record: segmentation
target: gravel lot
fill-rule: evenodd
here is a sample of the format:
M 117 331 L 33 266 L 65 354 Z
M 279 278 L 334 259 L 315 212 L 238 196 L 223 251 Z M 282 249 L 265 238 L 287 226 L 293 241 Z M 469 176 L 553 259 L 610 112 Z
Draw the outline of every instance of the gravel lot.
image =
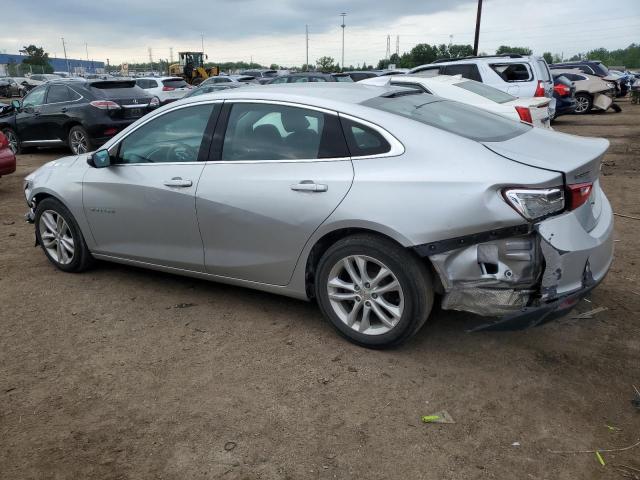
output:
M 249 290 L 106 263 L 85 274 L 66 274 L 56 270 L 34 244 L 33 227 L 22 220 L 26 208 L 21 190 L 22 177 L 47 161 L 67 154 L 63 149 L 19 156 L 17 173 L 0 180 L 0 477 L 8 479 L 473 479 L 623 479 L 616 464 L 640 468 L 640 447 L 616 453 L 602 453 L 607 466 L 601 466 L 593 453 L 559 455 L 548 450 L 585 450 L 629 446 L 640 440 L 640 412 L 632 408 L 633 384 L 640 386 L 640 301 L 638 233 L 640 221 L 616 217 L 616 258 L 608 278 L 577 311 L 608 308 L 591 319 L 563 319 L 530 331 L 498 333 L 465 333 L 480 318 L 458 313 L 438 312 L 414 340 L 394 351 L 371 351 L 356 347 L 337 336 L 312 304 Z M 554 128 L 563 132 L 606 137 L 612 142 L 602 170 L 602 183 L 616 212 L 640 217 L 640 107 L 621 100 L 623 112 L 559 118 Z M 446 409 L 457 423 L 442 425 L 421 424 L 420 416 Z

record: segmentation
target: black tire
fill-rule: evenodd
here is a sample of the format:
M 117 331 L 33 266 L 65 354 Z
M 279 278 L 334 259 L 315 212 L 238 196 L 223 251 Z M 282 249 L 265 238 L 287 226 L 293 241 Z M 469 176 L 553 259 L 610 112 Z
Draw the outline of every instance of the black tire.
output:
M 398 345 L 405 341 L 419 331 L 426 321 L 432 309 L 434 297 L 433 283 L 429 270 L 419 257 L 388 239 L 372 234 L 357 234 L 338 241 L 327 250 L 319 261 L 315 277 L 315 295 L 321 311 L 341 335 L 356 344 L 370 348 L 386 348 Z M 331 303 L 328 290 L 329 275 L 332 271 L 343 259 L 356 255 L 363 255 L 382 263 L 396 278 L 401 287 L 404 300 L 402 313 L 396 324 L 388 332 L 373 335 L 358 332 L 339 317 Z M 370 303 L 376 302 L 369 295 Z M 359 296 L 357 302 L 361 301 Z
M 616 103 L 612 103 L 611 107 L 610 108 L 616 113 L 620 113 L 622 112 L 622 108 Z
M 587 93 L 580 92 L 575 95 L 576 100 L 579 104 L 583 101 L 587 108 L 579 111 L 579 105 L 575 111 L 576 114 L 586 114 L 590 112 L 593 106 L 593 100 L 592 96 Z
M 94 145 L 88 133 L 82 126 L 77 125 L 72 127 L 69 131 L 68 138 L 68 145 L 74 155 L 78 155 L 90 152 L 94 150 Z M 82 141 L 78 140 L 82 137 Z M 79 147 L 82 143 L 83 147 Z
M 9 141 L 10 147 L 16 155 L 23 153 L 17 133 L 11 128 L 2 128 L 2 132 Z
M 49 197 L 42 200 L 37 206 L 34 219 L 36 238 L 38 243 L 51 263 L 62 271 L 76 273 L 86 270 L 92 266 L 95 261 L 87 247 L 81 231 L 71 212 L 57 199 Z M 41 218 L 44 212 L 53 212 L 63 218 L 67 225 L 73 241 L 74 251 L 70 263 L 63 263 L 54 258 L 45 246 L 41 231 Z

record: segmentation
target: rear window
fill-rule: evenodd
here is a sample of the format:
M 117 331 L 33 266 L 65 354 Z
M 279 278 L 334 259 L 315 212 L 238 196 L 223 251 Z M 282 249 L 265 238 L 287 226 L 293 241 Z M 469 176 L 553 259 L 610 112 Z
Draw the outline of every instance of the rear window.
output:
M 163 80 L 162 82 L 164 86 L 174 88 L 182 88 L 187 86 L 187 84 L 185 80 L 180 78 L 175 78 L 177 79 L 171 79 Z
M 117 81 L 102 81 L 94 82 L 90 83 L 90 86 L 97 89 L 104 90 L 116 89 L 133 88 L 137 85 L 135 80 L 119 80 Z
M 539 69 L 541 77 L 541 80 L 546 81 L 551 81 L 546 61 L 544 60 L 537 60 L 538 69 Z
M 463 81 L 465 82 L 456 83 L 455 86 L 464 89 L 500 104 L 509 102 L 515 100 L 516 97 L 497 89 L 479 82 L 471 81 Z
M 505 82 L 513 82 L 530 81 L 534 79 L 529 65 L 525 63 L 510 63 L 506 64 L 491 64 L 490 66 Z
M 471 106 L 447 100 L 433 101 L 433 97 L 426 94 L 416 94 L 390 98 L 378 97 L 364 101 L 363 105 L 399 115 L 416 121 L 475 141 L 492 142 L 504 141 L 523 134 L 533 127 L 506 118 Z

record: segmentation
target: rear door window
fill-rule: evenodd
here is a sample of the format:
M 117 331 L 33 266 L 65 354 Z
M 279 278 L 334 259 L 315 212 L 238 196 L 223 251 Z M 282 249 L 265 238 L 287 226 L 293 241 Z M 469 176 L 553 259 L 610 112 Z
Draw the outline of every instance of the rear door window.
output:
M 236 103 L 231 108 L 224 138 L 221 161 L 267 160 L 309 160 L 327 158 L 343 158 L 349 155 L 337 116 L 309 109 L 271 104 Z
M 525 63 L 508 63 L 506 64 L 490 64 L 490 67 L 506 82 L 521 82 L 533 80 L 533 75 L 530 66 Z
M 460 75 L 464 78 L 481 82 L 482 78 L 478 69 L 477 65 L 473 64 L 459 64 L 455 65 L 446 65 L 443 70 L 443 74 L 448 75 Z
M 393 82 L 392 80 L 391 85 L 394 86 L 404 87 L 411 88 L 423 92 L 432 94 L 425 86 L 416 83 L 400 82 Z
M 438 66 L 439 67 L 427 67 L 416 72 L 414 73 L 417 75 L 424 77 L 433 77 L 439 75 L 440 75 L 442 67 Z
M 188 85 L 184 79 L 166 79 L 168 80 L 163 80 L 162 82 L 165 87 L 174 88 L 183 88 L 187 86 Z
M 48 90 L 46 102 L 48 104 L 68 102 L 72 100 L 72 96 L 70 90 L 66 86 L 62 85 L 51 85 Z

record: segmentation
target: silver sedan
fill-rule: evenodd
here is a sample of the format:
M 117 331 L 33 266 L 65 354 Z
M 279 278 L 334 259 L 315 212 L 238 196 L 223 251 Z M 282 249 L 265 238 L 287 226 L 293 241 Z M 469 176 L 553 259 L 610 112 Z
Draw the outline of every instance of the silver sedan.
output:
M 26 177 L 25 192 L 38 243 L 54 266 L 68 272 L 81 272 L 100 259 L 254 288 L 302 299 L 314 299 L 336 330 L 355 343 L 375 348 L 396 345 L 416 333 L 428 318 L 437 297 L 442 309 L 465 310 L 488 317 L 481 328 L 516 328 L 540 324 L 564 313 L 605 277 L 612 260 L 613 212 L 598 182 L 600 161 L 608 146 L 607 140 L 571 136 L 529 126 L 468 106 L 404 88 L 335 83 L 256 87 L 218 92 L 175 102 L 144 117 L 110 140 L 99 151 L 53 161 Z

